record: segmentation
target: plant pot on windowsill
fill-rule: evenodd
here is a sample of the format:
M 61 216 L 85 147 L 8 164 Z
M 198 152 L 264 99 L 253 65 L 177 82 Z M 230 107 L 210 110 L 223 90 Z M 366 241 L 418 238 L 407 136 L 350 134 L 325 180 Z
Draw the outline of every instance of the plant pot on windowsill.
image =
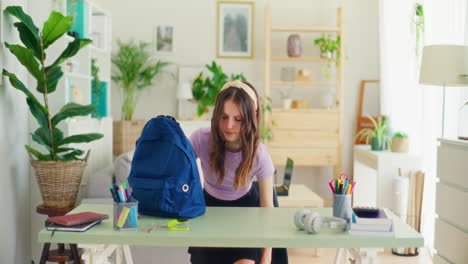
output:
M 392 140 L 391 147 L 391 151 L 394 152 L 408 153 L 409 151 L 409 138 L 405 138 L 393 137 Z

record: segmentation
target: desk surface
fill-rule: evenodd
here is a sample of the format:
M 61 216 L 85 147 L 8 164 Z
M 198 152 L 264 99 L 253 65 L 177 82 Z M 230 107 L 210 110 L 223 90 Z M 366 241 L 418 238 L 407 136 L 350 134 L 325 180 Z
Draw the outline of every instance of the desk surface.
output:
M 278 196 L 278 200 L 280 207 L 323 207 L 323 199 L 303 184 L 291 184 L 289 194 L 288 196 Z
M 243 208 L 207 207 L 206 214 L 189 221 L 190 231 L 169 231 L 162 229 L 149 233 L 141 229 L 135 230 L 119 231 L 113 230 L 112 219 L 106 220 L 85 232 L 55 232 L 53 236 L 51 231 L 43 229 L 38 233 L 39 242 L 64 243 L 99 244 L 120 244 L 166 246 L 209 246 L 242 247 L 281 247 L 292 248 L 296 247 L 345 248 L 368 247 L 386 248 L 397 247 L 416 247 L 423 246 L 423 237 L 413 229 L 395 218 L 395 237 L 374 237 L 352 236 L 345 232 L 337 232 L 333 230 L 323 228 L 321 233 L 313 235 L 296 229 L 293 223 L 293 217 L 298 208 Z M 90 211 L 112 215 L 112 205 L 84 204 L 74 209 L 71 213 Z M 142 216 L 139 220 L 139 226 L 150 228 L 155 224 L 164 225 L 171 219 L 167 219 L 147 216 Z M 324 215 L 331 216 L 331 208 L 316 208 L 312 210 Z M 392 217 L 396 216 L 390 213 Z

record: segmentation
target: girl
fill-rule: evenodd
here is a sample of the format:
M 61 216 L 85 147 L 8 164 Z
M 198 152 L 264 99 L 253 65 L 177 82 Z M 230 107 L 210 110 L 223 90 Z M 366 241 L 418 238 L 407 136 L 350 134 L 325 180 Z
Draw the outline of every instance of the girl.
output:
M 202 128 L 194 132 L 190 138 L 196 156 L 200 159 L 204 177 L 204 193 L 207 206 L 254 207 L 273 207 L 273 187 L 272 176 L 274 172 L 274 167 L 270 156 L 265 146 L 259 142 L 260 128 L 260 115 L 258 95 L 253 86 L 249 83 L 236 80 L 226 83 L 217 96 L 210 128 Z M 200 248 L 190 247 L 189 251 L 192 263 L 240 264 L 271 263 L 271 248 Z M 252 183 L 255 176 L 258 181 L 258 189 Z

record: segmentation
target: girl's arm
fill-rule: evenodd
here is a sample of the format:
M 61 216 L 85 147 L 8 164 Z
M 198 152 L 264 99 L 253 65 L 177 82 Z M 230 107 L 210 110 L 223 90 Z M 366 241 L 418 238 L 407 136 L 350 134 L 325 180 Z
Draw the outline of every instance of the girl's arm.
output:
M 269 207 L 273 208 L 274 207 L 273 200 L 273 176 L 258 181 L 259 185 L 260 203 L 261 207 Z M 270 264 L 271 262 L 271 258 L 272 248 L 264 248 L 262 254 L 262 255 L 260 263 L 263 264 Z

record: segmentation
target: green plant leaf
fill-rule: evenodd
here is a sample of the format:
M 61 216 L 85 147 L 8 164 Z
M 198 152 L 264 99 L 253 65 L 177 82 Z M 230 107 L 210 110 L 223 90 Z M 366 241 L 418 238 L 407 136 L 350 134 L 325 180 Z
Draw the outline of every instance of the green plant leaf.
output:
M 26 150 L 36 157 L 38 160 L 45 161 L 49 161 L 51 160 L 50 157 L 41 153 L 37 150 L 28 145 L 25 145 Z
M 84 152 L 81 150 L 77 149 L 73 149 L 73 151 L 69 153 L 59 156 L 59 160 L 66 162 L 74 160 L 80 160 L 79 156 L 83 154 Z
M 79 39 L 75 38 L 73 41 L 68 44 L 66 48 L 56 60 L 53 64 L 46 68 L 52 69 L 56 67 L 60 64 L 62 63 L 69 58 L 72 57 L 77 54 L 79 50 L 92 42 L 90 39 Z
M 32 34 L 32 35 L 37 36 L 37 40 L 39 40 L 39 29 L 34 25 L 33 21 L 29 15 L 25 14 L 21 6 L 9 6 L 3 11 L 7 14 L 13 15 L 14 16 L 20 20 L 29 30 Z
M 76 149 L 74 148 L 58 148 L 57 150 L 56 148 L 56 153 L 66 152 L 68 151 L 72 151 Z
M 60 67 L 50 68 L 52 67 L 45 67 L 47 82 L 47 93 L 52 93 L 55 91 L 59 81 L 62 77 L 64 74 Z M 38 83 L 36 89 L 37 91 L 41 93 L 45 93 L 44 88 L 44 84 Z
M 43 111 L 43 109 L 33 102 L 30 98 L 26 98 L 27 103 L 29 107 L 30 111 L 37 121 L 40 126 L 43 127 L 48 127 L 48 124 L 47 113 Z
M 58 142 L 57 146 L 60 146 L 73 143 L 85 143 L 100 139 L 105 135 L 98 133 L 90 133 L 88 134 L 83 134 L 75 135 L 65 138 L 59 143 Z
M 44 137 L 41 136 L 43 135 L 38 135 L 33 133 L 31 134 L 33 141 L 34 141 L 39 144 L 47 148 L 48 151 L 52 151 L 52 149 L 49 143 L 46 142 Z
M 85 116 L 91 114 L 96 108 L 96 106 L 92 104 L 88 105 L 81 105 L 74 103 L 69 103 L 62 107 L 62 108 L 52 119 L 52 125 L 55 126 L 61 121 L 67 118 L 77 116 Z
M 14 25 L 17 29 L 19 33 L 20 39 L 25 46 L 29 49 L 33 50 L 34 52 L 35 57 L 40 60 L 42 56 L 41 57 L 42 52 L 40 46 L 40 42 L 39 37 L 29 30 L 29 29 L 25 24 L 21 22 L 16 22 L 18 23 L 14 23 Z
M 33 134 L 40 138 L 42 142 L 44 142 L 49 148 L 51 144 L 50 139 L 50 133 L 48 127 L 39 127 Z M 63 132 L 57 128 L 53 127 L 53 146 L 56 150 L 57 146 L 56 142 L 61 142 L 63 139 Z M 55 154 L 51 153 L 52 157 Z
M 11 73 L 4 69 L 2 73 L 4 75 L 8 77 L 12 86 L 21 91 L 38 107 L 42 109 L 43 112 L 47 114 L 48 112 L 47 108 L 45 108 L 29 90 L 16 76 L 15 74 Z
M 43 78 L 41 70 L 40 71 L 40 66 L 34 55 L 34 51 L 31 49 L 26 48 L 19 45 L 11 45 L 5 42 L 5 46 L 9 49 L 11 53 L 15 55 L 20 63 L 27 68 L 27 69 L 38 81 L 43 82 L 44 82 L 44 78 Z
M 66 17 L 59 13 L 54 11 L 52 11 L 47 21 L 44 23 L 42 32 L 43 44 L 45 50 L 60 37 L 71 29 L 73 20 L 73 17 L 70 16 Z

